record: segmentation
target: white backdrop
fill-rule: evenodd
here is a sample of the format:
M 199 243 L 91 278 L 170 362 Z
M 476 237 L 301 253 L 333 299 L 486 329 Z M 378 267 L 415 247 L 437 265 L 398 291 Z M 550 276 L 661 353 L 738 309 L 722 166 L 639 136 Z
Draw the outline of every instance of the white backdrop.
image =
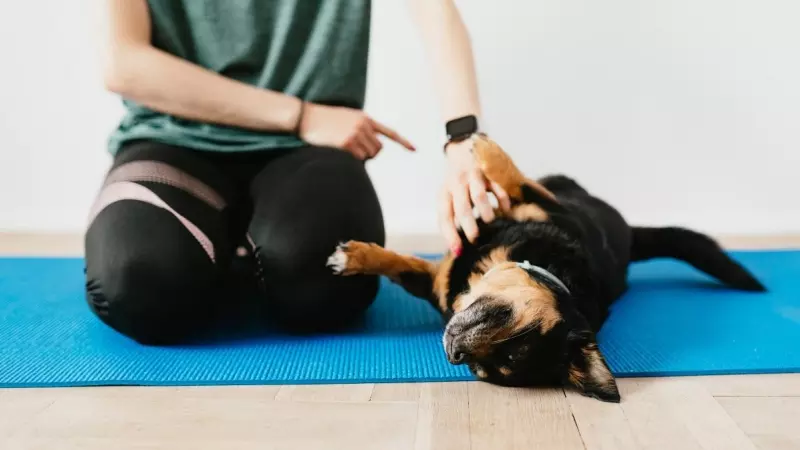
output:
M 615 204 L 634 222 L 651 224 L 666 223 L 690 225 L 715 233 L 800 232 L 800 26 L 800 3 L 795 0 L 679 0 L 644 2 L 637 0 L 492 0 L 461 0 L 459 4 L 472 34 L 489 131 L 532 176 L 556 171 L 568 173 Z M 118 99 L 103 92 L 96 68 L 87 1 L 31 0 L 0 3 L 0 230 L 79 231 L 109 159 L 104 142 L 121 111 Z M 427 64 L 403 0 L 375 0 L 368 106 L 369 113 L 407 135 L 422 150 L 410 155 L 392 144 L 369 166 L 384 206 L 389 233 L 436 233 L 434 192 L 442 179 L 441 126 Z

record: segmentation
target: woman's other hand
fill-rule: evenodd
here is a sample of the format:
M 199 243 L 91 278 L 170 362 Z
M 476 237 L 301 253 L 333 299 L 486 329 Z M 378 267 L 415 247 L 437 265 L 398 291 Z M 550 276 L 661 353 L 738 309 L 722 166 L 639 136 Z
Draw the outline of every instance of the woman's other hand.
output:
M 446 151 L 448 163 L 448 168 L 445 182 L 440 195 L 439 208 L 439 221 L 442 234 L 453 253 L 457 255 L 461 252 L 461 241 L 457 230 L 461 228 L 469 241 L 474 242 L 478 235 L 478 226 L 472 209 L 476 208 L 480 218 L 485 222 L 490 222 L 495 218 L 494 210 L 489 200 L 488 192 L 493 193 L 497 200 L 500 208 L 506 211 L 510 210 L 510 202 L 508 194 L 497 184 L 487 179 L 474 158 L 472 151 L 473 141 L 469 139 L 460 142 L 448 144 Z
M 371 118 L 362 111 L 344 107 L 337 107 L 306 103 L 302 111 L 298 128 L 301 139 L 313 145 L 337 148 L 347 151 L 360 160 L 367 160 L 376 156 L 383 146 L 378 137 L 382 135 L 396 142 L 410 151 L 415 151 L 415 147 L 406 139 L 390 128 Z

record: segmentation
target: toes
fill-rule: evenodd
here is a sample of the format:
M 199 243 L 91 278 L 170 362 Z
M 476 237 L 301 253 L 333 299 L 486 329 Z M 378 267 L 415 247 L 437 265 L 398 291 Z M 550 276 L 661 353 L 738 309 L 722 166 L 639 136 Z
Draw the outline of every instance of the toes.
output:
M 346 243 L 340 243 L 337 247 L 334 253 L 330 255 L 325 265 L 332 270 L 336 274 L 342 274 L 346 271 L 347 267 L 348 260 L 347 247 L 348 247 Z

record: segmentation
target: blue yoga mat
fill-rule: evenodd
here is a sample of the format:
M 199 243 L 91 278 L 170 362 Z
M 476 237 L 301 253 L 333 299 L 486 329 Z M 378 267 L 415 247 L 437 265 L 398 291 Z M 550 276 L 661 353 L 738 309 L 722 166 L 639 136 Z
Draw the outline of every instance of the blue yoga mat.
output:
M 83 300 L 83 268 L 81 259 L 0 258 L 0 387 L 119 385 L 303 384 L 326 383 L 445 381 L 473 379 L 465 367 L 448 365 L 441 346 L 442 322 L 430 306 L 385 280 L 378 298 L 358 328 L 342 334 L 307 337 L 288 336 L 266 330 L 178 348 L 145 348 L 110 330 L 90 314 Z M 630 292 L 613 308 L 612 316 L 599 335 L 600 346 L 616 376 L 645 376 L 797 372 L 800 364 L 800 251 L 734 252 L 731 254 L 754 271 L 771 291 L 763 294 L 743 293 L 726 289 L 688 266 L 672 261 L 653 261 L 633 267 Z

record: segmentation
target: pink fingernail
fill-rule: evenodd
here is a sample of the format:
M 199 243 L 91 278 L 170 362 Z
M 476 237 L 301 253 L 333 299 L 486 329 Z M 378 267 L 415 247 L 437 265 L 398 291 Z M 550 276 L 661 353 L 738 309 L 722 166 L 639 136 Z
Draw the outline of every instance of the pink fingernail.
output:
M 462 250 L 461 247 L 455 246 L 451 248 L 452 253 L 457 257 L 461 255 Z

